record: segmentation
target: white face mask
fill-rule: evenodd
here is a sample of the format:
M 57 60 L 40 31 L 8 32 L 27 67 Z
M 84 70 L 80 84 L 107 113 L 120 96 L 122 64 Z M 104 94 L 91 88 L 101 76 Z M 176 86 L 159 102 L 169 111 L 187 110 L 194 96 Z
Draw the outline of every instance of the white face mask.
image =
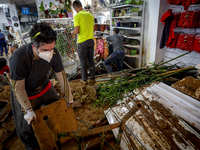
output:
M 38 56 L 42 59 L 48 61 L 46 62 L 50 62 L 53 56 L 53 51 L 52 49 L 49 53 L 49 51 L 41 52 L 37 49 L 39 52 Z

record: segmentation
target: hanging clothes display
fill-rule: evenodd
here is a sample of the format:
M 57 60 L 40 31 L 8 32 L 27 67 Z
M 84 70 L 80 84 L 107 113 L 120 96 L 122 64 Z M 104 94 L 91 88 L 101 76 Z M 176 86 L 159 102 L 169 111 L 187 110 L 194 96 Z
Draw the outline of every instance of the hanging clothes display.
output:
M 197 12 L 198 18 L 198 25 L 200 28 L 200 11 Z
M 180 50 L 193 51 L 193 46 L 194 42 L 195 34 L 189 34 L 181 33 L 179 36 L 178 41 L 176 47 L 177 48 L 182 49 Z
M 196 4 L 200 3 L 200 0 L 192 0 L 192 4 Z
M 103 50 L 104 46 L 103 48 L 104 43 L 103 39 L 97 39 L 97 51 L 96 49 L 95 55 L 100 54 L 100 57 L 103 58 L 104 54 L 104 48 Z
M 105 39 L 104 42 L 104 56 L 103 57 L 105 61 L 106 59 L 109 55 L 108 45 Z
M 178 5 L 182 4 L 183 0 L 167 0 L 167 4 L 171 4 Z
M 199 53 L 200 53 L 200 34 L 196 35 L 195 37 L 193 50 Z
M 187 12 L 182 12 L 181 15 L 179 25 L 181 28 L 197 28 L 198 26 L 198 15 L 199 13 L 195 11 L 185 11 Z
M 180 5 L 182 4 L 184 8 L 184 10 L 188 10 L 189 6 L 191 5 L 200 3 L 200 0 L 167 0 L 167 4 Z
M 174 20 L 174 15 L 172 13 L 172 9 L 169 9 L 166 13 L 165 12 L 161 18 L 161 22 L 163 22 L 164 26 L 165 24 L 163 31 L 162 37 L 161 39 L 160 46 L 161 50 L 165 45 L 167 45 L 171 43 L 174 38 L 175 40 L 175 35 L 174 33 L 172 21 Z
M 182 4 L 184 8 L 184 10 L 188 10 L 188 8 L 191 4 L 192 6 L 192 0 L 183 0 L 183 3 Z
M 176 0 L 167 0 L 167 4 L 175 4 Z
M 179 5 L 183 3 L 183 0 L 176 0 L 175 5 Z
M 96 52 L 97 48 L 97 39 L 98 38 L 94 37 L 94 49 Z
M 180 33 L 175 33 L 175 39 L 173 39 L 171 43 L 167 45 L 165 45 L 169 48 L 176 48 L 176 44 L 177 44 Z
M 172 23 L 173 24 L 173 28 L 175 28 L 179 27 L 180 17 L 181 17 L 181 13 L 174 13 L 173 16 L 174 14 L 174 19 Z

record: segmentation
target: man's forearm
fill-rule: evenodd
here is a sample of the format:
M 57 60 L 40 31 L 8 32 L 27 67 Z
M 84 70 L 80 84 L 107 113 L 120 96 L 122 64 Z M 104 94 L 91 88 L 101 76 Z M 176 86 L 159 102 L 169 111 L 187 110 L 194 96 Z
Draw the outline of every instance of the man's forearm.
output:
M 77 34 L 74 29 L 72 32 L 71 30 L 71 34 L 76 35 Z
M 20 104 L 25 110 L 30 109 L 32 107 L 30 102 L 28 98 L 28 96 L 25 89 L 25 79 L 21 80 L 16 80 L 18 81 L 14 80 L 10 80 L 11 82 L 12 87 L 14 94 L 15 95 L 17 100 Z

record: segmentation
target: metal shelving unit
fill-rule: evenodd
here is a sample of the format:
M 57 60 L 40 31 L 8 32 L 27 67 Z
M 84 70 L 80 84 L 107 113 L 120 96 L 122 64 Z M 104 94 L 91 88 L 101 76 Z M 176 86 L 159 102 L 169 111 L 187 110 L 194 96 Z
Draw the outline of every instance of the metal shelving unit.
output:
M 143 5 L 135 5 L 129 4 L 116 6 L 112 6 L 108 7 L 110 8 L 110 28 L 112 32 L 114 27 L 115 28 L 126 30 L 134 30 L 140 32 L 140 36 L 126 36 L 124 35 L 125 38 L 132 39 L 136 39 L 140 41 L 140 45 L 132 45 L 126 44 L 123 46 L 131 48 L 135 48 L 139 49 L 139 54 L 137 55 L 125 55 L 126 57 L 137 58 L 138 60 L 138 67 L 136 68 L 140 68 L 141 66 L 142 53 L 143 43 L 143 38 L 144 22 L 144 15 L 145 5 L 145 1 L 143 1 Z M 142 11 L 142 15 L 140 16 L 133 16 L 135 15 L 129 16 L 124 16 L 112 17 L 113 11 L 113 10 L 122 8 L 126 8 L 127 7 L 140 7 L 140 8 Z M 128 19 L 131 18 L 139 20 L 140 21 L 137 21 L 141 23 L 141 27 L 132 28 L 126 27 L 116 27 L 112 26 L 112 19 Z M 113 34 L 111 31 L 111 35 Z
M 144 3 L 144 2 L 143 0 L 143 5 L 139 5 L 129 4 L 114 6 L 111 6 L 108 8 L 115 9 L 127 7 L 143 7 Z
M 141 36 L 125 36 L 124 34 L 124 38 L 131 39 L 136 39 L 141 40 Z
M 140 19 L 141 21 L 142 17 L 140 16 L 121 16 L 117 17 L 110 17 L 113 19 L 119 19 L 117 18 L 122 19 L 128 19 L 129 18 Z
M 111 24 L 101 23 L 95 23 L 95 25 L 105 25 L 109 26 Z
M 136 48 L 140 48 L 140 45 L 132 45 L 124 44 L 125 47 Z
M 96 31 L 94 32 L 98 32 L 106 34 L 111 34 L 108 32 L 104 32 L 100 31 Z

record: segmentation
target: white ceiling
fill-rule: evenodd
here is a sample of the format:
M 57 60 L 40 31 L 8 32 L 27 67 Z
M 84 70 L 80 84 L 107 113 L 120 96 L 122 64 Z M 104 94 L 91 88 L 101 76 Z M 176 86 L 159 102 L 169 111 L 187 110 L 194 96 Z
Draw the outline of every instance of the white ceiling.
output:
M 7 4 L 5 3 L 15 4 L 18 10 L 19 8 L 21 11 L 21 7 L 29 7 L 29 11 L 32 11 L 37 12 L 36 4 L 35 0 L 0 0 L 0 4 Z

